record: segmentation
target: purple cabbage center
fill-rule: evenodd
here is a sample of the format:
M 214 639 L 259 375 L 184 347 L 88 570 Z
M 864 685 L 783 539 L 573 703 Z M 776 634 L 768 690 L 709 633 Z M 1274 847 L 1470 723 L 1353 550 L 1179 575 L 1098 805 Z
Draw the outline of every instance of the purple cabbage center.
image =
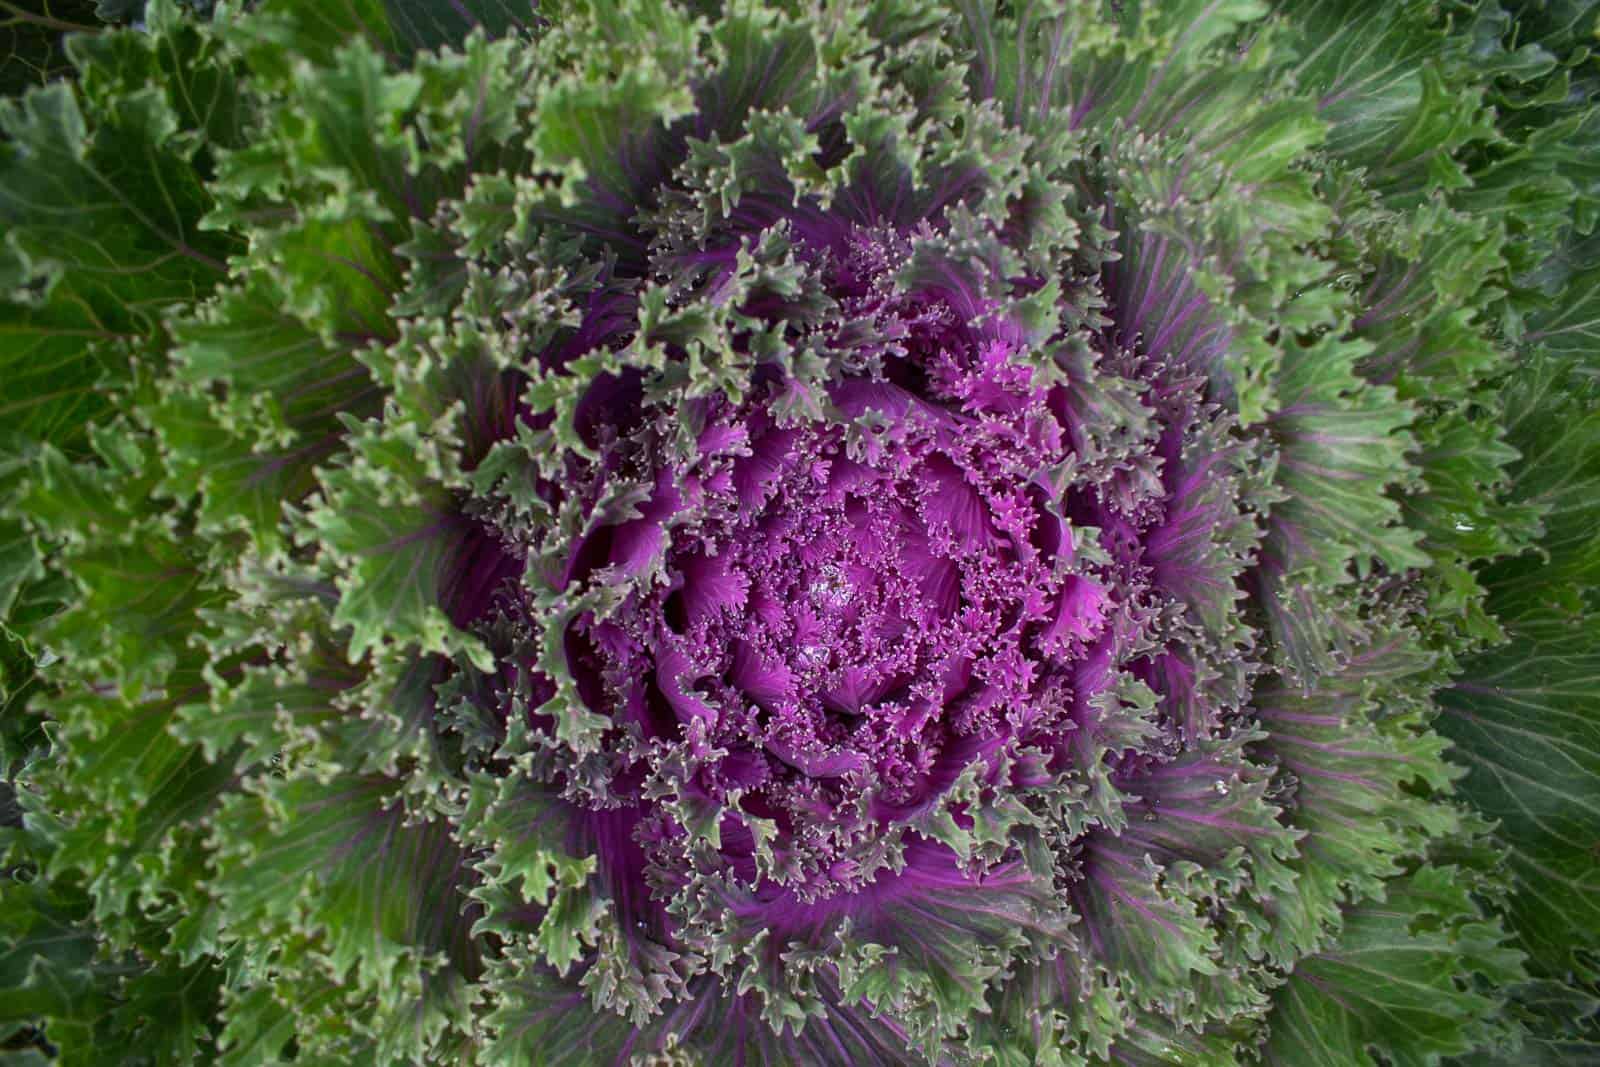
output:
M 880 373 L 845 377 L 825 390 L 837 420 L 783 422 L 766 398 L 708 403 L 692 463 L 628 461 L 655 470 L 654 486 L 638 517 L 605 530 L 602 551 L 580 546 L 573 575 L 665 576 L 637 581 L 615 612 L 580 617 L 568 632 L 569 661 L 586 700 L 621 723 L 639 723 L 645 740 L 689 747 L 692 770 L 675 772 L 670 791 L 699 810 L 717 812 L 719 849 L 726 866 L 747 882 L 774 881 L 805 903 L 863 890 L 895 862 L 892 844 L 974 764 L 984 785 L 1012 789 L 1043 783 L 1046 775 L 1000 758 L 1001 751 L 1060 752 L 1090 712 L 1088 697 L 1110 680 L 1109 664 L 1130 634 L 1116 632 L 1115 600 L 1148 585 L 1136 563 L 1075 561 L 1066 525 L 1052 506 L 1045 474 L 1073 454 L 1065 387 L 1041 384 L 1011 328 L 990 324 L 956 293 L 905 293 L 892 284 L 893 238 L 856 230 L 842 252 L 820 257 L 839 321 L 890 339 Z M 685 828 L 650 802 L 652 769 L 619 774 L 649 816 L 638 836 L 647 851 L 668 853 Z M 771 861 L 758 868 L 755 823 L 770 827 Z M 1116 521 L 1126 532 L 1156 517 L 1146 508 Z

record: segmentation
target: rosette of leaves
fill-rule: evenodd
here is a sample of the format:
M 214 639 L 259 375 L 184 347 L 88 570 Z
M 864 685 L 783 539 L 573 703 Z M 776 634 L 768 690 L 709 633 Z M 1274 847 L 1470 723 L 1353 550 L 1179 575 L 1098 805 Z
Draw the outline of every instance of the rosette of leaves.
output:
M 520 14 L 512 5 L 274 1 L 201 19 L 156 0 L 141 27 L 70 40 L 77 75 L 0 108 L 6 400 L 3 469 L 8 863 L 0 967 L 17 1054 L 81 1063 L 1292 1064 L 1576 1063 L 1593 1054 L 1596 906 L 1596 354 L 1594 10 L 1313 3 L 571 3 Z

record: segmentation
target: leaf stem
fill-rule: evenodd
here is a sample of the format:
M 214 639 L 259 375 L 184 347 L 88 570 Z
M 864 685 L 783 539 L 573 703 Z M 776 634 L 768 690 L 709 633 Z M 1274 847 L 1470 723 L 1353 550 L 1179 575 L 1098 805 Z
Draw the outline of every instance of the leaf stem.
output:
M 103 27 L 96 25 L 75 23 L 54 18 L 48 14 L 40 14 L 28 11 L 7 0 L 0 0 L 0 9 L 11 16 L 0 27 L 18 24 L 29 24 L 65 32 L 81 32 L 98 33 Z

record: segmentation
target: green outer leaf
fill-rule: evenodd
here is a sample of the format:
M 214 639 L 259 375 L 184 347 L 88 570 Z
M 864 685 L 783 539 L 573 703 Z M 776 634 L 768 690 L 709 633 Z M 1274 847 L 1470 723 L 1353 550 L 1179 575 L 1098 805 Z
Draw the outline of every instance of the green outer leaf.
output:
M 208 959 L 186 966 L 172 965 L 147 968 L 131 957 L 108 958 L 91 915 L 88 895 L 66 880 L 18 882 L 8 880 L 0 894 L 0 986 L 8 991 L 0 1007 L 0 1036 L 19 1023 L 43 1027 L 45 1036 L 60 1052 L 52 1061 L 66 1067 L 92 1067 L 110 1062 L 138 1067 L 207 1062 L 214 1053 L 214 1027 L 223 975 L 215 961 Z M 6 1065 L 27 1062 L 14 1039 L 7 1041 Z
M 239 127 L 229 65 L 201 35 L 175 22 L 169 4 L 156 4 L 155 14 L 171 23 L 162 39 L 122 29 L 72 40 L 68 49 L 82 76 L 80 85 L 61 81 L 17 99 L 0 99 L 0 271 L 0 377 L 7 381 L 8 397 L 0 406 L 0 503 L 10 512 L 32 450 L 44 443 L 71 462 L 90 454 L 89 426 L 109 415 L 139 362 L 160 363 L 160 344 L 139 346 L 140 337 L 160 337 L 163 309 L 202 293 L 220 276 L 223 258 L 237 245 L 229 235 L 201 232 L 199 220 L 212 204 L 193 162 L 197 134 L 231 138 Z M 59 604 L 64 587 L 43 575 L 41 561 L 50 548 L 8 519 L 0 522 L 0 618 L 8 631 L 29 626 Z M 26 617 L 12 614 L 26 600 Z
M 1456 685 L 1442 694 L 1439 726 L 1469 770 L 1461 791 L 1486 814 L 1500 821 L 1497 837 L 1506 851 L 1512 881 L 1507 920 L 1528 955 L 1533 975 L 1568 989 L 1567 997 L 1533 996 L 1518 1006 L 1529 1018 L 1536 1049 L 1553 1062 L 1583 1062 L 1583 1047 L 1600 1043 L 1596 989 L 1600 977 L 1600 862 L 1600 599 L 1600 410 L 1593 375 L 1600 349 L 1566 328 L 1596 315 L 1600 297 L 1591 275 L 1579 275 L 1549 310 L 1530 317 L 1538 342 L 1506 389 L 1508 439 L 1523 455 L 1512 468 L 1511 499 L 1538 512 L 1544 528 L 1535 551 L 1497 563 L 1483 571 L 1491 608 L 1503 621 L 1508 643 L 1464 661 Z
M 1262 568 L 1266 615 L 1290 667 L 1303 679 L 1329 668 L 1342 640 L 1336 629 L 1319 628 L 1329 590 L 1348 580 L 1347 569 L 1351 564 L 1364 576 L 1375 559 L 1396 571 L 1427 565 L 1431 560 L 1417 545 L 1418 533 L 1401 525 L 1400 507 L 1384 493 L 1390 485 L 1405 485 L 1416 476 L 1405 455 L 1414 443 L 1406 428 L 1415 414 L 1389 387 L 1366 384 L 1357 373 L 1356 363 L 1369 352 L 1365 345 L 1329 334 L 1311 345 L 1287 344 L 1278 389 L 1279 408 L 1267 421 L 1281 449 L 1277 480 L 1286 497 L 1270 514 Z
M 475 913 L 464 897 L 470 875 L 463 853 L 443 820 L 410 817 L 395 794 L 402 784 L 379 775 L 345 774 L 325 783 L 306 777 L 261 781 L 256 794 L 231 796 L 216 821 L 217 873 L 212 885 L 226 913 L 228 929 L 282 946 L 281 995 L 292 997 L 295 989 L 315 990 L 324 975 L 345 988 L 323 1016 L 308 1003 L 299 1005 L 309 1018 L 296 1027 L 302 1035 L 320 1034 L 319 1042 L 389 1027 L 396 1014 L 415 1012 L 421 1034 L 435 1036 L 463 1011 L 458 985 L 477 974 L 477 949 L 467 935 Z M 356 1004 L 366 1004 L 367 1016 L 341 1017 Z
M 1446 712 L 1438 724 L 1470 771 L 1461 789 L 1481 811 L 1500 822 L 1499 835 L 1508 849 L 1515 888 L 1510 919 L 1528 950 L 1551 976 L 1567 975 L 1584 966 L 1579 953 L 1600 950 L 1600 770 L 1600 624 L 1593 619 L 1550 617 L 1519 622 L 1509 627 L 1510 644 L 1464 664 L 1464 677 L 1439 697 Z
M 1385 881 L 1402 872 L 1404 861 L 1421 854 L 1430 838 L 1447 837 L 1460 829 L 1460 813 L 1427 795 L 1447 793 L 1459 772 L 1444 760 L 1445 742 L 1423 726 L 1426 695 L 1438 681 L 1436 659 L 1416 646 L 1416 635 L 1404 627 L 1386 632 L 1380 629 L 1340 670 L 1320 677 L 1309 692 L 1281 683 L 1259 686 L 1253 702 L 1255 716 L 1266 735 L 1252 750 L 1273 759 L 1293 783 L 1293 824 L 1307 833 L 1300 843 L 1294 890 L 1274 901 L 1271 956 L 1286 963 L 1322 945 L 1338 928 L 1341 906 L 1381 894 Z
M 58 83 L 15 101 L 0 101 L 0 127 L 8 137 L 0 147 L 0 220 L 8 226 L 7 243 L 35 275 L 63 287 L 113 329 L 132 322 L 150 327 L 150 314 L 164 303 L 196 296 L 217 280 L 232 242 L 222 235 L 200 231 L 197 222 L 211 203 L 179 142 L 180 122 L 158 89 L 121 94 L 90 123 L 69 85 Z
M 1413 207 L 1434 189 L 1462 189 L 1469 181 L 1455 157 L 1464 144 L 1493 136 L 1481 101 L 1482 88 L 1468 80 L 1467 40 L 1439 23 L 1435 6 L 1422 2 L 1380 3 L 1374 0 L 1286 0 L 1276 6 L 1300 59 L 1293 70 L 1301 85 L 1318 98 L 1320 116 L 1329 123 L 1328 152 L 1366 172 L 1367 180 L 1392 207 Z
M 323 472 L 323 497 L 305 516 L 304 544 L 322 548 L 325 565 L 332 569 L 341 596 L 332 620 L 336 626 L 350 627 L 349 656 L 353 662 L 371 650 L 391 643 L 449 655 L 463 650 L 481 670 L 491 670 L 494 664 L 482 642 L 454 627 L 441 607 L 441 585 L 451 563 L 452 551 L 464 535 L 464 525 L 442 483 L 449 477 L 443 448 L 437 440 L 425 440 L 414 425 L 388 427 L 376 422 L 359 425 L 349 420 L 355 450 L 349 465 Z
M 482 1024 L 488 1036 L 482 1047 L 482 1062 L 489 1067 L 554 1067 L 587 1059 L 598 1064 L 618 1061 L 636 1030 L 624 1017 L 608 1011 L 594 1011 L 587 992 L 574 980 L 565 980 L 533 961 L 512 957 L 490 969 L 486 984 L 492 998 Z
M 1346 911 L 1342 935 L 1335 946 L 1302 960 L 1276 995 L 1270 1035 L 1263 1058 L 1272 1067 L 1369 1067 L 1379 1062 L 1368 1053 L 1375 1050 L 1396 1067 L 1432 1067 L 1441 1057 L 1469 1051 L 1491 1032 L 1499 1004 L 1492 992 L 1521 978 L 1520 953 L 1502 945 L 1499 927 L 1484 920 L 1452 868 L 1426 867 L 1389 883 L 1382 898 Z M 1470 984 L 1472 974 L 1483 976 L 1491 993 L 1480 992 Z

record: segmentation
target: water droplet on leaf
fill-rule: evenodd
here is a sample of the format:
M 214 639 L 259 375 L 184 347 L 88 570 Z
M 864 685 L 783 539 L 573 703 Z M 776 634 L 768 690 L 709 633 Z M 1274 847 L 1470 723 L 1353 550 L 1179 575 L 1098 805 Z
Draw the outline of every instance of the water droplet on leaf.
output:
M 809 645 L 801 648 L 796 655 L 796 664 L 803 670 L 815 670 L 826 666 L 829 658 L 829 651 L 822 645 Z
M 848 580 L 838 567 L 829 566 L 822 569 L 808 591 L 809 598 L 813 605 L 825 611 L 838 611 L 849 605 L 851 598 L 851 591 Z

